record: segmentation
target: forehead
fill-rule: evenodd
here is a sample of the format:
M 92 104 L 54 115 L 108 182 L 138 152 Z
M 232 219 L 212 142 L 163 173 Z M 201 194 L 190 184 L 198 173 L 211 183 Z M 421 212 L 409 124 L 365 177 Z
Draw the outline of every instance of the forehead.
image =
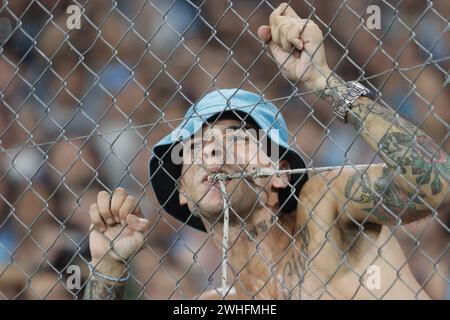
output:
M 230 128 L 240 128 L 249 127 L 249 124 L 243 121 L 236 119 L 219 119 L 217 120 L 212 122 L 206 123 L 203 124 L 202 129 L 205 132 L 207 130 L 215 128 L 219 129 Z
M 236 117 L 235 115 L 223 114 L 220 118 L 212 119 L 208 120 L 202 124 L 201 130 L 199 130 L 193 135 L 186 138 L 186 141 L 202 139 L 211 135 L 215 136 L 218 132 L 225 133 L 229 132 L 229 130 L 242 132 L 242 130 L 251 134 L 256 136 L 255 137 L 259 136 L 258 130 L 260 129 L 254 120 L 250 118 L 241 119 Z

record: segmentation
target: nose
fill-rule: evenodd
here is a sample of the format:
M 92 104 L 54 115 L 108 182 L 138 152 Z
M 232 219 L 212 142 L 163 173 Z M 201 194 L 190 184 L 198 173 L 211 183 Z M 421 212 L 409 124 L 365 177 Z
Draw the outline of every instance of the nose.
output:
M 203 145 L 202 152 L 203 160 L 206 165 L 219 165 L 224 163 L 224 154 L 225 154 L 224 150 L 223 135 L 218 132 L 208 134 L 210 135 L 205 138 Z

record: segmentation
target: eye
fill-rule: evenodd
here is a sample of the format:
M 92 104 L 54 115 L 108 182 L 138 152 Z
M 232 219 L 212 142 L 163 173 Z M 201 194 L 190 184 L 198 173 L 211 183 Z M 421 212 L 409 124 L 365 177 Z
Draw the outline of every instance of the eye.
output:
M 247 135 L 243 134 L 238 134 L 233 137 L 233 141 L 236 142 L 242 141 L 243 142 L 247 142 L 249 141 L 249 137 Z

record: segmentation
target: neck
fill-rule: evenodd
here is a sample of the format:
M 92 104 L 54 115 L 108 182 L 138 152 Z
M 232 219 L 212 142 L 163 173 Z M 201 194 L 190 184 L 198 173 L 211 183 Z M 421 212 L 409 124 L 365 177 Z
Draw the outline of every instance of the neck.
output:
M 304 237 L 299 236 L 299 228 L 296 213 L 277 218 L 273 212 L 277 212 L 277 208 L 262 207 L 257 209 L 246 219 L 245 223 L 241 221 L 229 225 L 228 257 L 228 264 L 231 268 L 235 279 L 233 284 L 238 294 L 247 295 L 251 298 L 258 293 L 258 297 L 269 299 L 274 297 L 287 298 L 291 296 L 289 289 L 292 281 L 298 284 L 300 276 L 303 272 L 304 266 L 301 262 L 301 251 L 304 251 Z M 223 223 L 218 223 L 210 233 L 214 235 L 213 239 L 217 247 L 222 251 Z

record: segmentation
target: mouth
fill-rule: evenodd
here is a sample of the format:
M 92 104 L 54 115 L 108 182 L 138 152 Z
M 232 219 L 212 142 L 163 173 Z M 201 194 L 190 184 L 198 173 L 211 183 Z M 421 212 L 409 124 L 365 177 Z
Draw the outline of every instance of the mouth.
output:
M 230 173 L 225 170 L 219 167 L 216 167 L 212 168 L 208 168 L 206 173 L 205 174 L 202 179 L 202 183 L 207 185 L 211 187 L 220 188 L 219 179 L 216 179 L 222 175 L 227 175 Z M 222 180 L 226 185 L 230 183 L 232 179 L 225 179 L 227 180 Z

